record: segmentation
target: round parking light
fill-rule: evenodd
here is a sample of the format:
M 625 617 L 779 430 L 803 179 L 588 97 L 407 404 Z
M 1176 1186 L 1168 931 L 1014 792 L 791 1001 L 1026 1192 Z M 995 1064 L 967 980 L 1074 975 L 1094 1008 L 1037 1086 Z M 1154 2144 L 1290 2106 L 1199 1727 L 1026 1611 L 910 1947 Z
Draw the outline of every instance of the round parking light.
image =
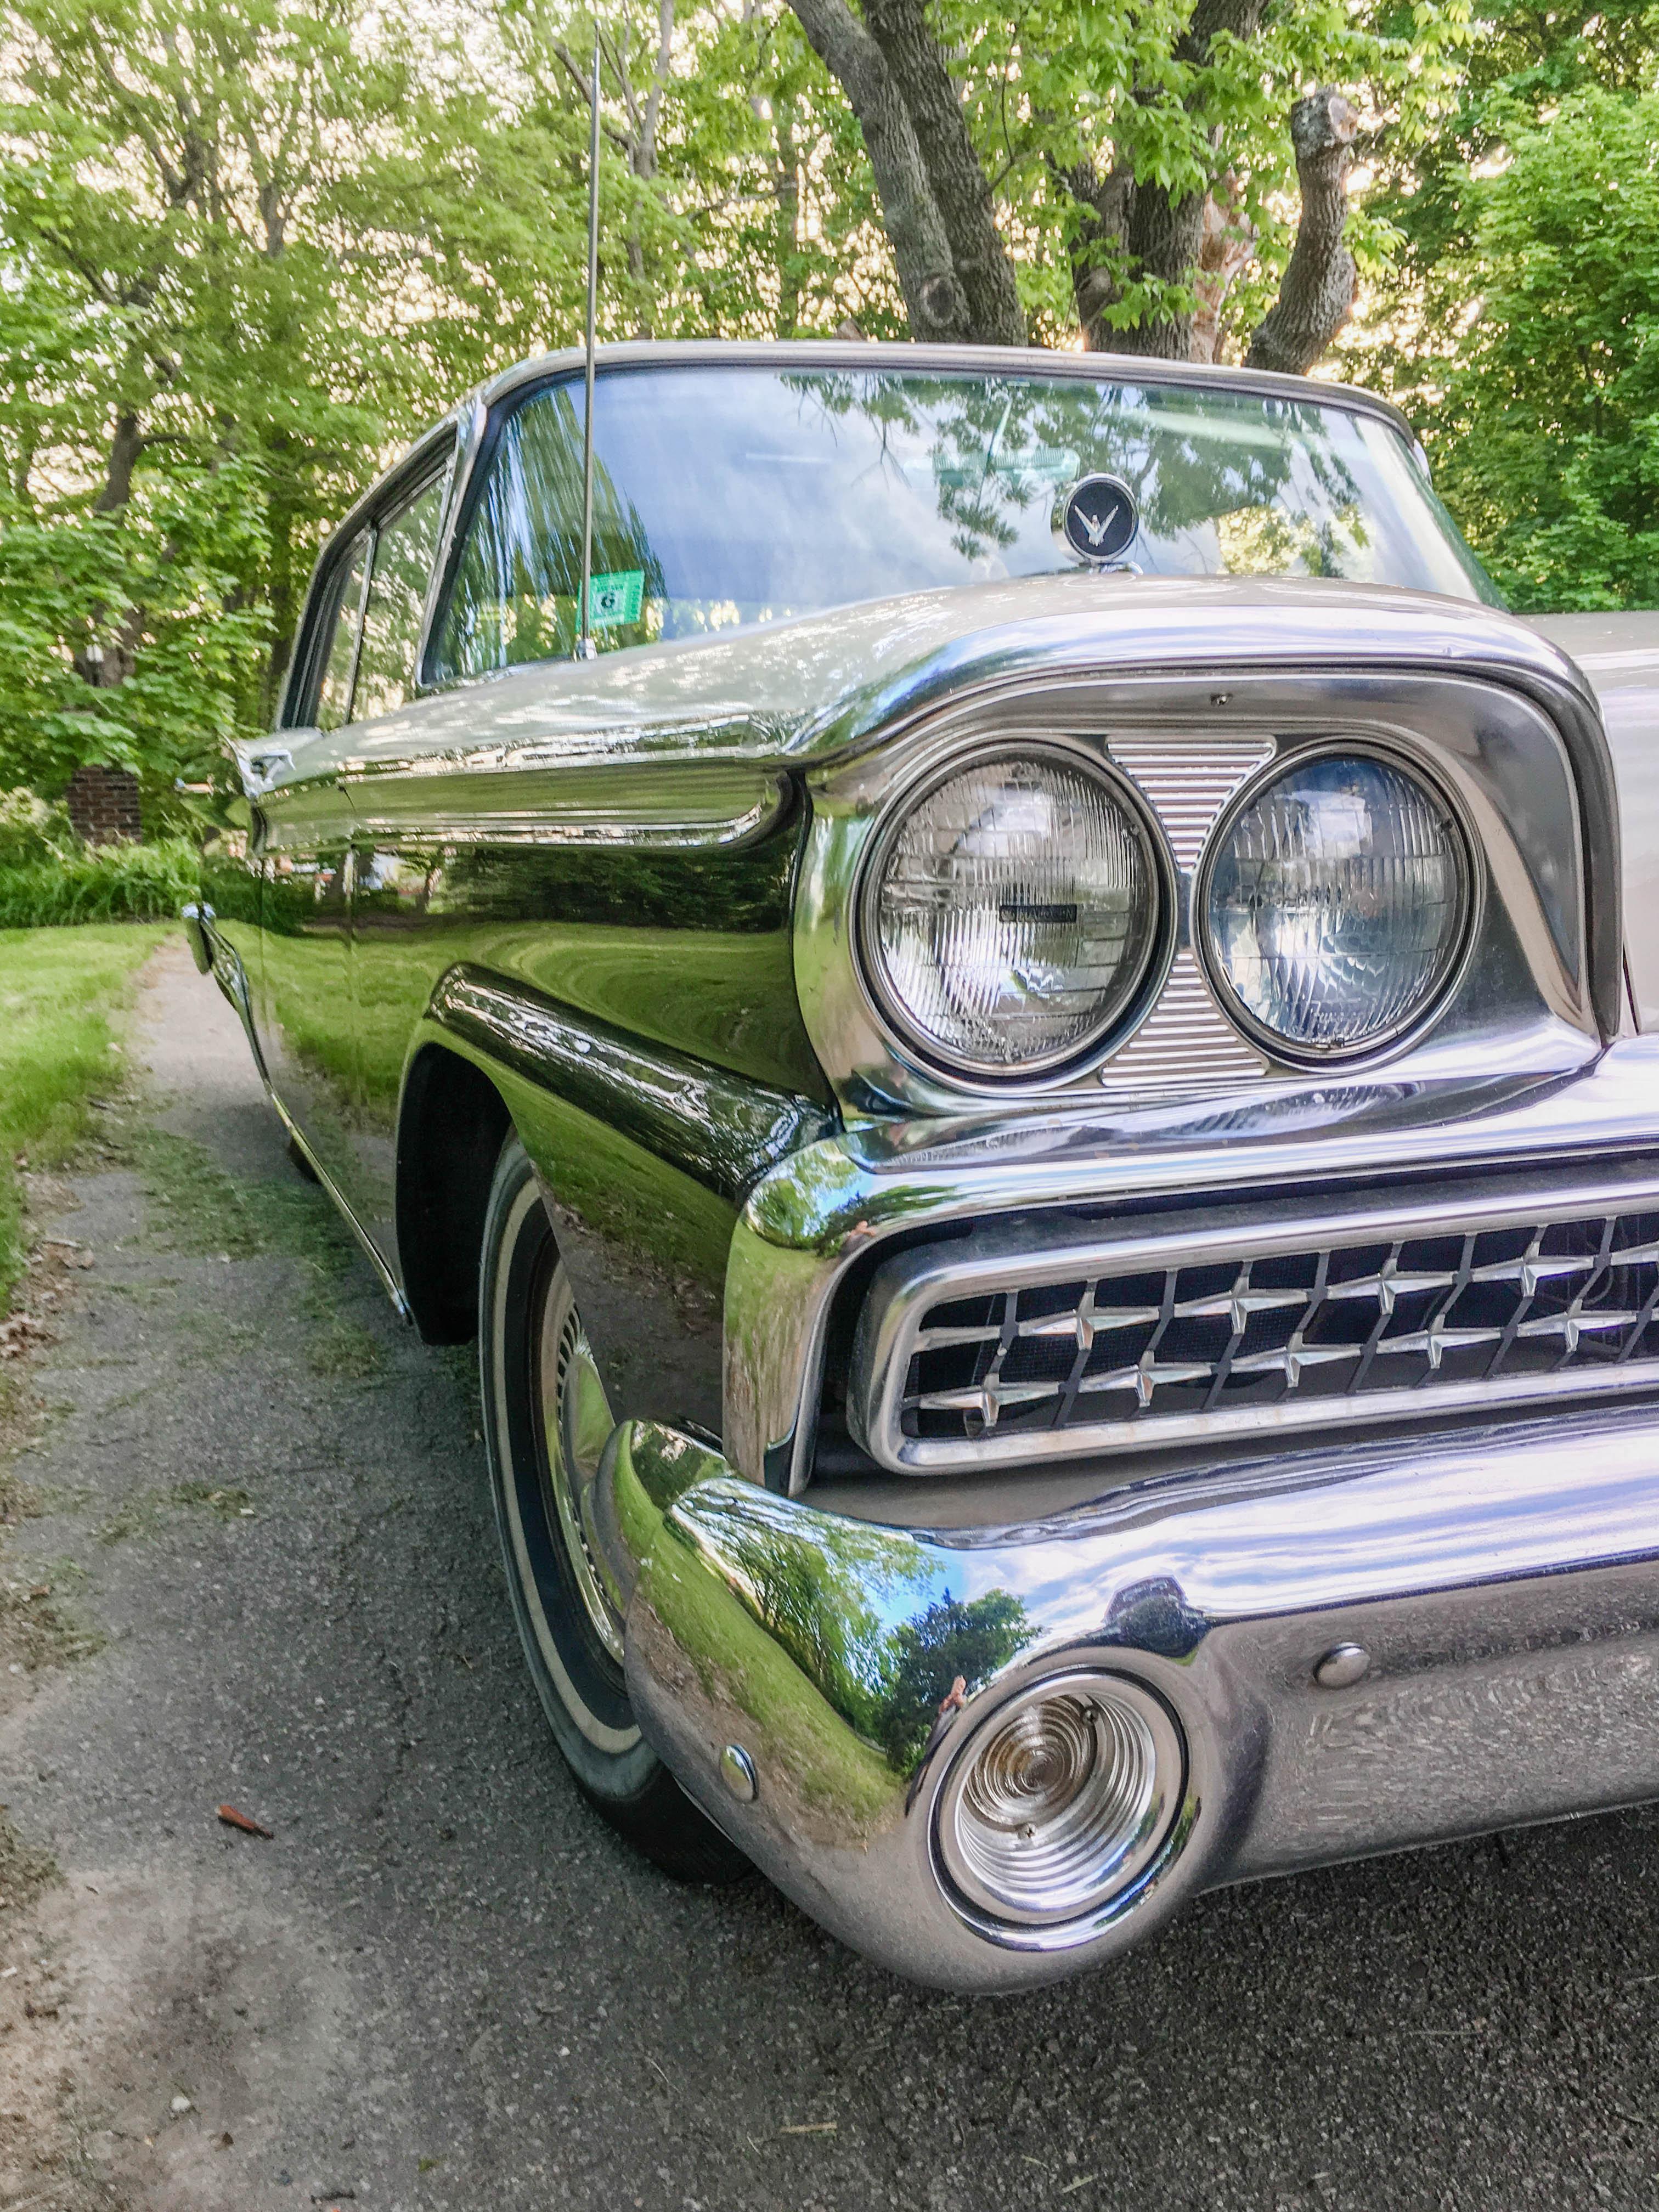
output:
M 1184 1741 L 1172 1713 L 1153 1692 L 1126 1676 L 1092 1672 L 1048 1678 L 993 1713 L 960 1754 L 941 1791 L 936 1817 L 939 1850 L 945 1873 L 966 1905 L 998 1921 L 1038 1929 L 1086 1918 L 1135 1883 L 1156 1859 L 1167 1839 L 1182 1799 L 1185 1765 Z

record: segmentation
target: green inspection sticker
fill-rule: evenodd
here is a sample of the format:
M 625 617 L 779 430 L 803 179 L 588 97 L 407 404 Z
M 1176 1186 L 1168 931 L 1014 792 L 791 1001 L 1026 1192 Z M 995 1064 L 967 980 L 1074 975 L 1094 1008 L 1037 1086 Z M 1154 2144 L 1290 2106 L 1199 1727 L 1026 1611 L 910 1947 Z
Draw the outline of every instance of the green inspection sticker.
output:
M 643 570 L 597 574 L 591 580 L 589 592 L 589 626 L 594 629 L 636 623 L 641 619 L 644 578 Z

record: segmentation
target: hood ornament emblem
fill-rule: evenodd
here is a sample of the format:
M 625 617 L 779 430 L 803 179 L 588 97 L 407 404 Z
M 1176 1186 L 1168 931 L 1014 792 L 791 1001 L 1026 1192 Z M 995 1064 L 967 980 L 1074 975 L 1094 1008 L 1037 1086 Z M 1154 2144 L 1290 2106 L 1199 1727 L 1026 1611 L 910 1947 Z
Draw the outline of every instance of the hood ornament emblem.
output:
M 1133 490 L 1122 479 L 1104 472 L 1091 472 L 1077 480 L 1060 495 L 1056 519 L 1057 532 L 1073 555 L 1093 568 L 1118 562 L 1135 538 L 1139 526 L 1138 506 Z

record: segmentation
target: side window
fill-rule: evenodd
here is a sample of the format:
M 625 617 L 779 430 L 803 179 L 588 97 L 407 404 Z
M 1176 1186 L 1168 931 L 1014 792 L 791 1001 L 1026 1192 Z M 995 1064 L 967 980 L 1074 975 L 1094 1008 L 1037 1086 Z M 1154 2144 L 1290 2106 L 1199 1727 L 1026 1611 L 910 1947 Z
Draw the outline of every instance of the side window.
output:
M 443 487 L 441 478 L 431 481 L 377 527 L 350 719 L 357 722 L 393 710 L 410 696 L 416 684 L 416 659 L 424 604 L 436 552 L 442 512 Z
M 567 655 L 574 645 L 582 562 L 583 445 L 579 387 L 564 382 L 534 393 L 501 422 L 482 490 L 471 513 L 438 637 L 435 668 L 444 677 L 474 676 L 521 663 Z M 651 602 L 664 594 L 663 568 L 648 547 L 642 522 L 611 475 L 603 452 L 596 454 L 592 626 L 603 649 L 645 641 L 660 630 L 659 610 L 653 626 Z
M 344 723 L 349 713 L 368 546 L 367 532 L 357 538 L 338 571 L 331 638 L 316 709 L 316 725 L 327 731 Z

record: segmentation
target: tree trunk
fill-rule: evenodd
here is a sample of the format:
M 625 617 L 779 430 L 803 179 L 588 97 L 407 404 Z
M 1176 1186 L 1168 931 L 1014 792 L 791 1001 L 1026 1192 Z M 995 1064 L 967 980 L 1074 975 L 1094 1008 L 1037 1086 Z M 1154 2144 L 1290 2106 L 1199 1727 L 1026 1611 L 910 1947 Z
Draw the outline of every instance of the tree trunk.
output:
M 1276 302 L 1254 335 L 1246 356 L 1246 366 L 1304 374 L 1325 351 L 1352 312 L 1358 273 L 1343 237 L 1347 211 L 1346 187 L 1358 121 L 1353 110 L 1339 92 L 1325 88 L 1297 101 L 1291 113 L 1291 131 L 1303 205 L 1295 243 Z
M 1231 286 L 1252 258 L 1257 241 L 1254 227 L 1237 209 L 1238 183 L 1231 171 L 1218 191 L 1206 198 L 1195 277 L 1200 305 L 1193 325 L 1190 358 L 1212 363 L 1219 358 L 1226 298 Z
M 1073 295 L 1086 350 L 1112 350 L 1120 336 L 1106 318 L 1106 311 L 1121 297 L 1118 276 L 1123 264 L 1136 188 L 1132 172 L 1116 167 L 1101 178 L 1089 163 L 1081 162 L 1068 169 L 1054 171 L 1083 210 L 1070 254 Z
M 913 336 L 921 340 L 963 341 L 972 335 L 967 295 L 953 265 L 945 224 L 931 188 L 914 123 L 878 44 L 843 0 L 790 0 L 806 37 L 845 92 L 859 122 L 871 163 Z
M 105 483 L 93 502 L 93 513 L 101 514 L 116 514 L 127 504 L 131 497 L 135 469 L 145 445 L 137 412 L 124 409 L 117 416 Z
M 979 343 L 1023 345 L 1027 331 L 1011 261 L 995 222 L 991 187 L 969 133 L 957 87 L 949 73 L 940 46 L 926 20 L 923 0 L 863 0 L 866 21 L 888 65 L 910 118 L 926 174 L 943 224 L 955 271 L 966 296 L 969 336 Z
M 800 292 L 798 258 L 799 246 L 800 166 L 794 131 L 795 111 L 792 102 L 781 100 L 775 104 L 775 128 L 778 161 L 775 178 L 776 254 L 779 289 L 776 330 L 781 339 L 794 336 L 799 319 Z

